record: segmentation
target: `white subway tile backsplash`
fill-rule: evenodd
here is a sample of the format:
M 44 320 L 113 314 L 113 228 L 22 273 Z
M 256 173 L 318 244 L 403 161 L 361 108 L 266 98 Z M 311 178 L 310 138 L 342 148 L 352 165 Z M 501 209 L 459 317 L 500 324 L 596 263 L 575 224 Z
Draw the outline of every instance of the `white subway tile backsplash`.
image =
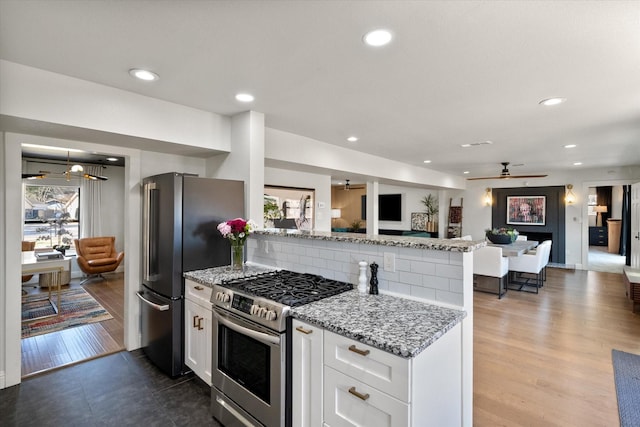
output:
M 448 282 L 450 282 L 449 290 L 452 292 L 462 294 L 463 292 L 464 287 L 463 280 L 452 279 Z
M 378 289 L 456 305 L 462 305 L 464 290 L 462 272 L 463 253 L 387 246 L 359 244 L 332 241 L 296 239 L 258 235 L 248 243 L 248 258 L 253 262 L 305 273 L 318 274 L 328 278 L 344 281 L 357 286 L 359 272 L 358 262 L 363 260 L 367 262 L 367 286 L 371 276 L 370 264 L 375 261 L 378 265 Z M 384 271 L 384 253 L 395 253 L 395 272 Z
M 435 275 L 454 279 L 458 279 L 463 280 L 463 271 L 462 266 L 458 266 L 446 265 L 441 264 L 436 266 L 436 271 Z
M 407 284 L 403 283 L 395 282 L 390 281 L 389 283 L 388 281 L 388 290 L 391 292 L 399 293 L 400 294 L 411 295 L 411 286 Z
M 436 296 L 436 290 L 434 289 L 415 286 L 412 286 L 410 295 L 413 296 L 430 300 L 435 300 Z
M 412 285 L 422 285 L 422 277 L 424 277 L 420 274 L 401 271 L 400 273 L 399 271 L 399 277 L 398 282 L 399 282 Z
M 449 304 L 457 305 L 462 306 L 463 304 L 463 294 L 459 293 L 455 293 L 447 291 L 437 290 L 435 300 Z
M 433 262 L 415 261 L 410 261 L 410 271 L 414 273 L 424 274 L 429 275 L 435 275 L 436 266 Z
M 449 278 L 430 275 L 422 275 L 422 287 L 426 288 L 430 288 L 444 290 L 450 290 L 450 279 Z

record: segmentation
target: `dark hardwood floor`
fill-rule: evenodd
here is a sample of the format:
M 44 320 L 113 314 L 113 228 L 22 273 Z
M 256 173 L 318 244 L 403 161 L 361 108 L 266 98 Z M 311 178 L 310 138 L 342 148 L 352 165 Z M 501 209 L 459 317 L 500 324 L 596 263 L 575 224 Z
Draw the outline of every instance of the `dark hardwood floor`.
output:
M 125 349 L 124 340 L 124 277 L 123 273 L 104 274 L 105 280 L 96 279 L 86 282 L 82 287 L 89 293 L 112 315 L 114 319 L 79 326 L 52 333 L 21 339 L 22 357 L 22 379 L 33 375 L 117 352 Z M 25 287 L 29 295 L 47 293 L 47 289 L 38 287 Z M 72 279 L 71 283 L 62 289 L 80 287 L 81 279 Z
M 549 268 L 547 281 L 538 295 L 510 291 L 499 301 L 495 295 L 474 293 L 474 426 L 618 426 L 619 422 L 611 356 L 612 348 L 640 355 L 640 314 L 632 314 L 630 301 L 626 298 L 622 275 L 614 273 Z

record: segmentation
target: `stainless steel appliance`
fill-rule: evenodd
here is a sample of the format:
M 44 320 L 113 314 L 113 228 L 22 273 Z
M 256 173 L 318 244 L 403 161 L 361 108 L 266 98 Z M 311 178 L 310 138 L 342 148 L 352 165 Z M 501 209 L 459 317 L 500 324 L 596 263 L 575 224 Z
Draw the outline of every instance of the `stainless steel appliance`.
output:
M 202 178 L 192 175 L 169 173 L 143 179 L 143 281 L 138 296 L 141 301 L 141 330 L 143 351 L 155 365 L 172 377 L 180 375 L 186 371 L 184 360 L 184 287 L 183 272 L 230 264 L 230 244 L 215 228 L 220 222 L 242 216 L 244 212 L 244 182 Z
M 212 415 L 226 427 L 241 426 L 258 426 L 279 427 L 285 425 L 285 387 L 287 340 L 286 335 L 288 315 L 291 307 L 299 306 L 352 289 L 352 284 L 328 279 L 315 275 L 281 270 L 244 278 L 226 281 L 219 285 L 214 285 L 211 300 L 213 304 L 213 345 L 218 347 L 212 353 L 212 398 L 211 407 Z

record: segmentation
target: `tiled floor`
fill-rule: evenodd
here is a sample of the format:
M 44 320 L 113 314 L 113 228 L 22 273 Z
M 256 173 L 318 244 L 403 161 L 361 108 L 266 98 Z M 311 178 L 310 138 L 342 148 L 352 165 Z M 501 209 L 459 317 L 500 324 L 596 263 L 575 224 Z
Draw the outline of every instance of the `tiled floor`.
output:
M 209 414 L 210 400 L 210 389 L 206 384 L 192 374 L 172 380 L 149 363 L 140 350 L 132 352 L 121 352 L 24 380 L 20 385 L 0 390 L 0 425 L 4 427 L 15 426 L 76 426 L 80 427 L 137 425 L 144 426 L 220 426 Z

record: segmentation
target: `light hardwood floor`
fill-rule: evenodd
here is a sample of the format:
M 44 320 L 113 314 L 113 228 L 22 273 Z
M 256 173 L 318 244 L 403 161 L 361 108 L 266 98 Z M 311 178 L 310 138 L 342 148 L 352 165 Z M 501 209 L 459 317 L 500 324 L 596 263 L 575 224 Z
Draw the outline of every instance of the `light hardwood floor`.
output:
M 26 377 L 120 351 L 124 349 L 124 281 L 122 273 L 104 274 L 105 280 L 97 279 L 87 282 L 83 286 L 114 318 L 98 323 L 93 323 L 42 335 L 21 339 L 22 357 L 22 379 Z M 31 294 L 44 293 L 47 289 L 35 288 L 24 288 Z M 79 287 L 80 279 L 73 279 L 69 285 L 62 288 Z
M 557 269 L 549 268 L 547 281 L 538 295 L 510 291 L 499 301 L 496 296 L 477 292 L 474 296 L 474 426 L 619 426 L 611 355 L 611 350 L 615 349 L 640 354 L 640 315 L 631 313 L 631 303 L 626 298 L 621 274 Z

